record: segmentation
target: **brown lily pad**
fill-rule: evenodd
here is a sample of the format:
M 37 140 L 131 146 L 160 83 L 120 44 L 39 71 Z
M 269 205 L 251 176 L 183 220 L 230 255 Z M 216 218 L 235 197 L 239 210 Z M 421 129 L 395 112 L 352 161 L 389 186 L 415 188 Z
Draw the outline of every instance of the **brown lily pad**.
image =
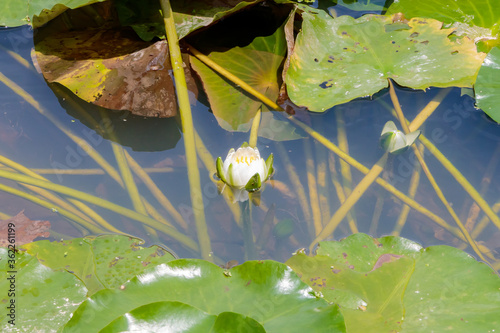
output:
M 172 70 L 167 43 L 163 40 L 153 43 L 141 41 L 131 29 L 87 29 L 78 31 L 70 31 L 51 34 L 36 43 L 35 48 L 36 56 L 39 67 L 47 81 L 59 83 L 66 87 L 83 100 L 105 108 L 117 110 L 127 110 L 137 115 L 152 117 L 170 117 L 176 114 L 177 106 L 173 80 L 170 74 Z M 194 82 L 187 72 L 186 74 L 188 82 Z M 189 85 L 194 88 L 194 83 Z
M 49 237 L 50 221 L 32 220 L 24 215 L 24 211 L 22 211 L 15 216 L 5 220 L 0 220 L 0 247 L 6 247 L 10 244 L 9 239 L 9 233 L 12 239 L 14 239 L 17 246 L 29 243 L 38 237 Z

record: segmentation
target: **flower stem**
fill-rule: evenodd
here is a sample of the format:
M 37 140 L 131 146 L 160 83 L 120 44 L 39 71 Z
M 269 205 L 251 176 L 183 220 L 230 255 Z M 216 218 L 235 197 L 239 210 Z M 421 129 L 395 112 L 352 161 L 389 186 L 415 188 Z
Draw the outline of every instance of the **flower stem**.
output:
M 259 108 L 254 118 L 252 123 L 249 141 L 249 146 L 253 148 L 255 148 L 257 144 L 258 134 L 259 127 L 261 118 L 261 108 Z
M 243 230 L 243 236 L 245 255 L 245 261 L 258 259 L 255 248 L 253 231 L 252 226 L 251 209 L 250 200 L 247 200 L 240 203 L 241 214 Z
M 163 15 L 171 62 L 173 70 L 177 97 L 181 119 L 183 132 L 187 166 L 190 189 L 191 201 L 196 227 L 197 234 L 202 258 L 206 260 L 212 260 L 212 252 L 210 240 L 204 212 L 203 195 L 201 189 L 200 178 L 197 160 L 195 144 L 194 129 L 186 81 L 184 72 L 183 63 L 172 11 L 169 0 L 160 0 Z

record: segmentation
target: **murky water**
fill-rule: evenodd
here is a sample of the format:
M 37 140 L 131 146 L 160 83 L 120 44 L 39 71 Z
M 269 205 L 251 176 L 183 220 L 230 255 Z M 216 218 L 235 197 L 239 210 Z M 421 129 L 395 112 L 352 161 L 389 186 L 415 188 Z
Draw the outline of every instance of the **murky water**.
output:
M 52 122 L 4 84 L 0 84 L 0 154 L 26 167 L 37 171 L 53 182 L 85 192 L 119 205 L 134 210 L 128 193 L 53 122 L 58 123 L 75 135 L 85 140 L 114 168 L 118 169 L 111 142 L 120 142 L 137 163 L 148 171 L 151 178 L 186 223 L 187 231 L 177 226 L 181 232 L 196 240 L 196 235 L 181 130 L 176 119 L 148 119 L 132 116 L 125 112 L 115 112 L 104 123 L 97 108 L 74 99 L 63 90 L 57 97 L 31 64 L 32 33 L 28 28 L 0 29 L 0 72 L 32 95 L 48 112 Z M 297 131 L 305 138 L 287 142 L 275 142 L 260 138 L 257 145 L 264 158 L 273 153 L 276 172 L 261 194 L 259 206 L 252 204 L 251 213 L 258 258 L 285 261 L 297 248 L 308 247 L 313 238 L 315 219 L 325 225 L 340 205 L 334 181 L 336 176 L 342 184 L 342 173 L 338 157 L 298 128 Z M 487 119 L 483 112 L 474 108 L 473 99 L 457 89 L 450 89 L 446 98 L 422 129 L 427 138 L 435 145 L 498 212 L 500 196 L 500 126 Z M 241 208 L 239 203 L 227 203 L 219 193 L 212 177 L 216 156 L 224 158 L 230 148 L 237 148 L 248 139 L 248 133 L 231 133 L 220 128 L 205 102 L 196 101 L 193 106 L 193 116 L 196 129 L 213 158 L 210 171 L 200 162 L 202 197 L 214 255 L 223 260 L 244 260 L 243 235 L 231 208 Z M 387 108 L 392 105 L 387 91 L 382 91 L 371 99 L 359 100 L 339 106 L 320 114 L 297 109 L 295 117 L 308 124 L 332 142 L 337 143 L 340 124 L 344 123 L 350 156 L 369 168 L 383 155 L 378 145 L 380 133 L 386 121 L 394 120 Z M 403 204 L 379 185 L 373 184 L 353 209 L 351 225 L 345 218 L 332 236 L 336 240 L 352 233 L 354 223 L 358 230 L 378 237 L 393 233 Z M 432 173 L 461 220 L 478 233 L 477 240 L 490 249 L 497 258 L 500 247 L 500 231 L 490 222 L 479 233 L 476 229 L 485 214 L 480 210 L 476 216 L 473 201 L 456 181 L 434 157 L 426 152 L 425 158 Z M 13 215 L 24 209 L 27 216 L 33 219 L 50 220 L 55 238 L 82 236 L 82 232 L 59 213 L 8 193 L 0 192 L 0 212 Z M 421 213 L 411 210 L 400 235 L 425 245 L 445 244 L 466 248 L 461 241 Z M 139 221 L 90 204 L 107 221 L 123 232 L 145 239 L 148 244 L 159 243 L 167 246 L 183 257 L 201 257 L 160 231 L 155 237 Z M 391 157 L 383 174 L 384 179 L 402 192 L 407 193 L 414 168 L 412 151 Z M 422 172 L 415 200 L 455 228 L 454 223 Z M 440 90 L 415 91 L 397 89 L 405 116 L 411 120 Z M 138 190 L 163 218 L 176 225 L 175 217 L 162 206 L 140 179 L 135 177 Z M 306 197 L 301 199 L 300 191 L 287 168 L 292 165 Z M 26 68 L 6 51 L 11 50 L 30 62 Z M 364 177 L 360 172 L 352 168 L 352 188 Z M 62 174 L 67 170 L 83 173 L 83 168 L 92 174 Z M 17 188 L 23 187 L 2 178 L 1 182 Z M 113 130 L 113 134 L 100 135 L 103 127 Z M 275 115 L 285 120 L 285 115 Z M 100 124 L 96 132 L 95 123 Z

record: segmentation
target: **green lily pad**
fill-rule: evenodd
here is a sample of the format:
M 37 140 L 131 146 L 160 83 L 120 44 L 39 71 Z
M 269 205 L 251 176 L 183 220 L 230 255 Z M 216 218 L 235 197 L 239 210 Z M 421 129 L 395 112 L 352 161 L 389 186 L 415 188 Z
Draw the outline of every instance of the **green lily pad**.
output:
M 246 332 L 265 333 L 263 327 L 253 319 L 231 312 L 223 312 L 217 316 L 208 314 L 196 308 L 180 302 L 155 302 L 139 307 L 124 315 L 119 317 L 101 331 L 101 333 L 124 332 L 151 332 L 149 331 L 162 332 L 205 333 L 210 332 L 214 333 L 221 332 Z
M 310 257 L 299 253 L 288 260 L 287 264 L 299 274 L 302 280 L 318 292 L 323 294 L 326 300 L 340 303 L 348 331 L 405 332 L 442 332 L 446 331 L 461 332 L 492 331 L 500 326 L 500 279 L 490 267 L 477 261 L 464 252 L 450 246 L 435 246 L 423 249 L 419 244 L 397 237 L 387 237 L 376 239 L 364 234 L 355 234 L 339 242 L 321 242 L 316 257 Z
M 488 54 L 478 74 L 476 82 L 474 86 L 474 90 L 476 101 L 476 106 L 481 109 L 486 113 L 494 120 L 498 123 L 500 123 L 500 48 L 495 46 Z
M 2 13 L 0 20 L 0 26 L 19 26 L 27 24 L 29 22 L 34 22 L 35 26 L 39 26 L 63 12 L 69 8 L 73 9 L 88 5 L 93 3 L 105 1 L 106 0 L 33 0 L 29 1 L 9 0 L 3 0 L 0 4 L 0 13 Z
M 220 65 L 233 74 L 273 101 L 277 99 L 279 91 L 279 74 L 278 70 L 282 63 L 286 52 L 286 44 L 283 27 L 279 27 L 273 35 L 265 37 L 257 37 L 250 45 L 243 47 L 235 47 L 225 52 L 212 52 L 208 55 L 211 60 Z M 250 95 L 221 76 L 196 58 L 192 56 L 190 58 L 192 66 L 201 78 L 205 90 L 208 96 L 211 108 L 220 126 L 229 131 L 240 131 L 245 132 L 250 129 L 252 120 L 260 108 L 264 111 L 269 111 L 268 107 L 256 98 Z M 268 112 L 263 112 L 263 125 L 267 122 L 269 126 L 261 127 L 259 134 L 272 139 L 278 138 L 285 139 L 301 138 L 292 131 L 292 127 L 285 122 L 272 117 Z M 283 128 L 279 133 L 274 128 Z M 286 129 L 290 126 L 290 132 Z
M 89 296 L 104 288 L 119 288 L 124 282 L 141 273 L 146 269 L 175 259 L 175 257 L 161 247 L 155 246 L 145 248 L 141 246 L 145 241 L 121 235 L 103 235 L 95 238 L 91 237 L 79 238 L 65 241 L 51 242 L 47 240 L 34 242 L 23 246 L 29 254 L 36 256 L 41 263 L 54 270 L 65 270 L 72 273 L 85 283 L 88 290 Z
M 392 79 L 400 85 L 416 89 L 424 89 L 431 86 L 442 87 L 456 86 L 469 88 L 474 83 L 477 72 L 486 54 L 477 52 L 474 42 L 466 37 L 457 37 L 453 40 L 448 37 L 454 29 L 441 29 L 442 23 L 436 20 L 414 18 L 407 22 L 399 22 L 395 16 L 366 15 L 356 20 L 346 15 L 334 19 L 324 12 L 310 10 L 302 12 L 303 22 L 302 30 L 298 35 L 286 78 L 287 90 L 292 101 L 298 105 L 306 106 L 312 111 L 323 111 L 335 105 L 347 102 L 356 98 L 371 95 L 388 86 L 387 79 Z
M 218 315 L 222 312 L 233 312 L 252 318 L 265 328 L 266 332 L 305 332 L 313 326 L 315 332 L 345 332 L 344 321 L 336 305 L 330 305 L 324 300 L 313 295 L 312 289 L 302 282 L 286 265 L 271 261 L 250 261 L 230 269 L 224 269 L 206 261 L 193 259 L 179 259 L 156 267 L 132 279 L 119 289 L 107 289 L 99 291 L 82 304 L 65 327 L 64 332 L 99 331 L 118 317 L 148 303 L 168 301 L 185 303 L 213 315 Z
M 0 332 L 33 332 L 37 331 L 50 332 L 66 323 L 70 318 L 71 314 L 86 297 L 87 290 L 83 282 L 73 275 L 65 271 L 55 271 L 39 263 L 36 258 L 26 253 L 15 253 L 16 263 L 11 268 L 8 258 L 8 250 L 0 247 L 0 287 L 3 292 L 0 298 L 0 304 L 2 304 L 2 314 L 0 318 Z M 13 318 L 8 316 L 12 311 L 6 307 L 15 305 L 15 314 Z M 9 320 L 14 320 L 14 326 Z
M 406 18 L 417 17 L 423 17 L 436 19 L 443 22 L 448 23 L 460 22 L 487 28 L 492 28 L 500 23 L 500 2 L 496 0 L 440 0 L 438 4 L 433 0 L 421 0 L 419 1 L 405 0 L 394 1 L 388 9 L 387 14 L 392 14 L 402 12 Z

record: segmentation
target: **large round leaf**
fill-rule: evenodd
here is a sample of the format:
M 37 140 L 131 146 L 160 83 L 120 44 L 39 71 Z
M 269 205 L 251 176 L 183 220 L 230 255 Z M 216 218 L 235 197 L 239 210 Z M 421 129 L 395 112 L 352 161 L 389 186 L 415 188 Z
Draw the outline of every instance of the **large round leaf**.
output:
M 500 2 L 497 0 L 440 0 L 438 4 L 435 0 L 421 0 L 417 1 L 409 0 L 394 1 L 386 13 L 391 14 L 402 12 L 407 18 L 414 17 L 422 17 L 433 18 L 448 23 L 460 22 L 487 28 L 491 28 L 495 25 L 500 24 Z
M 16 253 L 15 257 L 16 263 L 10 266 L 7 248 L 0 248 L 0 289 L 2 293 L 0 297 L 0 304 L 2 304 L 2 314 L 0 318 L 0 332 L 50 332 L 66 323 L 81 302 L 86 298 L 87 290 L 83 282 L 73 275 L 65 271 L 55 271 L 39 263 L 36 258 L 26 253 Z M 12 312 L 6 307 L 12 304 L 10 300 L 14 300 L 15 309 L 14 317 L 7 316 Z M 11 319 L 15 325 L 9 323 Z
M 140 306 L 154 302 L 167 301 L 175 301 L 184 303 L 214 315 L 229 311 L 250 317 L 260 323 L 267 332 L 304 332 L 314 327 L 315 332 L 345 332 L 344 320 L 336 305 L 330 305 L 325 300 L 318 298 L 312 293 L 312 289 L 302 282 L 286 265 L 271 261 L 251 261 L 227 271 L 206 261 L 181 259 L 160 265 L 146 273 L 137 276 L 117 290 L 101 290 L 82 304 L 65 327 L 64 332 L 99 331 L 118 317 Z
M 30 254 L 37 257 L 40 262 L 54 270 L 68 270 L 84 282 L 89 290 L 89 296 L 104 288 L 117 288 L 123 283 L 150 267 L 173 260 L 175 257 L 161 247 L 155 246 L 144 248 L 140 246 L 145 242 L 141 240 L 122 235 L 104 235 L 96 237 L 88 237 L 56 242 L 51 242 L 47 240 L 34 242 L 23 246 Z
M 474 88 L 475 96 L 477 104 L 477 107 L 481 109 L 497 122 L 500 123 L 500 48 L 495 46 L 488 54 L 479 72 Z
M 139 307 L 124 315 L 117 318 L 110 324 L 100 331 L 102 333 L 125 332 L 160 332 L 205 333 L 209 332 L 213 333 L 234 332 L 265 333 L 263 327 L 253 319 L 231 312 L 224 312 L 217 316 L 208 314 L 196 308 L 180 302 L 155 302 Z
M 395 16 L 366 15 L 356 20 L 346 15 L 333 19 L 324 11 L 303 11 L 303 27 L 298 36 L 286 78 L 287 90 L 292 101 L 299 105 L 306 106 L 312 111 L 323 111 L 335 105 L 347 102 L 355 98 L 371 95 L 388 86 L 387 79 L 392 79 L 401 85 L 419 90 L 432 86 L 443 87 L 456 86 L 471 87 L 485 55 L 477 52 L 474 42 L 466 37 L 453 40 L 448 37 L 454 29 L 441 29 L 443 23 L 430 19 L 421 19 L 415 18 L 407 22 L 399 22 Z
M 448 246 L 435 246 L 424 249 L 416 243 L 397 237 L 386 237 L 376 240 L 365 234 L 355 234 L 339 242 L 321 242 L 315 258 L 298 253 L 286 262 L 315 290 L 322 293 L 327 300 L 339 303 L 345 318 L 348 331 L 360 332 L 364 331 L 381 332 L 491 332 L 500 327 L 500 279 L 490 267 L 476 261 L 466 253 Z

